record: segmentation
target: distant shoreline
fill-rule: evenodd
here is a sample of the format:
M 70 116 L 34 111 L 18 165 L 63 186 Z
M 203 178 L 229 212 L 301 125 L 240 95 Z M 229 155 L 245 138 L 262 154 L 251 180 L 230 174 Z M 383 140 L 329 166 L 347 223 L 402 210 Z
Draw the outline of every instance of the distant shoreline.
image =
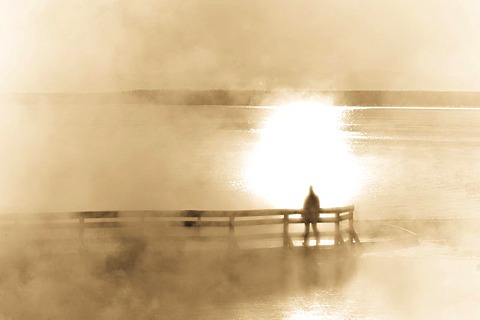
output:
M 275 105 L 287 100 L 298 99 L 307 99 L 313 97 L 326 97 L 336 106 L 414 106 L 431 107 L 435 106 L 444 107 L 480 107 L 480 92 L 417 91 L 335 91 L 297 90 L 280 90 L 276 91 L 266 90 L 134 90 L 121 92 L 75 93 L 22 93 L 0 94 L 0 101 L 13 101 L 26 104 L 48 103 L 59 104 L 153 104 L 162 105 L 216 105 L 239 106 L 260 106 Z

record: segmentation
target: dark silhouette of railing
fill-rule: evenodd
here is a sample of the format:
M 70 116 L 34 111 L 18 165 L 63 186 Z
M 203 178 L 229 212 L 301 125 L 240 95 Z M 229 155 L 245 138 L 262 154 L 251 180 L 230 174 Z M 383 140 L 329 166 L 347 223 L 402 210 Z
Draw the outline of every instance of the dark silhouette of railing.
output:
M 177 210 L 117 211 L 94 211 L 63 213 L 10 214 L 0 215 L 0 228 L 17 230 L 30 227 L 44 229 L 69 229 L 78 231 L 78 239 L 82 242 L 87 238 L 86 231 L 97 229 L 126 228 L 134 230 L 134 234 L 148 234 L 160 239 L 222 240 L 234 245 L 239 241 L 254 240 L 277 239 L 283 240 L 283 247 L 293 247 L 292 237 L 302 237 L 303 233 L 299 232 L 295 233 L 290 230 L 290 225 L 300 224 L 304 223 L 299 209 L 266 209 L 261 210 Z M 321 231 L 321 237 L 333 238 L 335 247 L 344 243 L 361 243 L 354 227 L 354 205 L 350 206 L 329 208 L 321 208 L 319 214 L 319 224 L 331 224 L 335 227 L 333 231 Z M 265 232 L 268 226 L 283 226 L 282 232 Z M 250 230 L 250 232 L 240 232 L 248 227 L 256 227 L 263 226 L 262 230 Z M 213 229 L 228 231 L 224 233 L 214 232 Z M 208 229 L 212 232 L 201 232 Z M 346 227 L 342 222 L 347 222 Z

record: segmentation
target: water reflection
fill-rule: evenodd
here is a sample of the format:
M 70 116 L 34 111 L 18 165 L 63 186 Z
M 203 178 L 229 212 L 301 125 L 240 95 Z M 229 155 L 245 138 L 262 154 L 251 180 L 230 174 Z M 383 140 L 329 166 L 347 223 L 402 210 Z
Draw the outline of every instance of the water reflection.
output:
M 226 315 L 240 319 L 249 319 L 253 316 L 260 318 L 304 319 L 300 316 L 325 316 L 334 312 L 342 312 L 336 309 L 338 304 L 344 300 L 343 293 L 357 273 L 358 256 L 349 251 L 335 251 L 312 249 L 302 250 L 261 253 L 253 253 L 244 255 L 233 264 L 231 272 L 236 272 L 235 281 L 230 284 L 232 289 L 237 293 L 235 300 L 228 301 L 222 308 Z
M 324 253 L 320 254 L 314 250 L 307 250 L 303 256 L 298 259 L 299 265 L 299 279 L 304 291 L 310 290 L 317 290 L 321 288 L 333 290 L 342 286 L 350 279 L 355 272 L 356 268 L 357 256 L 352 253 L 333 252 L 329 254 Z

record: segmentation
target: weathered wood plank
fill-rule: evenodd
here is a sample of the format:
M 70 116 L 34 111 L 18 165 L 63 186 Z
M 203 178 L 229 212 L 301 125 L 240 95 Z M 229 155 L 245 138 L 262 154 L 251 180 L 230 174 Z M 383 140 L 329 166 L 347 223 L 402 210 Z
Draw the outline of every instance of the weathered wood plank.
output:
M 261 209 L 257 210 L 149 210 L 127 211 L 92 211 L 70 212 L 55 212 L 33 213 L 20 213 L 16 214 L 12 213 L 4 214 L 0 214 L 0 221 L 11 221 L 17 219 L 22 220 L 47 219 L 77 219 L 81 217 L 88 219 L 95 218 L 109 218 L 132 217 L 221 217 L 231 217 L 229 216 L 240 217 L 271 216 L 288 214 L 289 215 L 301 213 L 301 209 Z M 321 208 L 319 213 L 341 213 L 353 211 L 354 206 L 347 206 L 343 207 Z
M 270 225 L 277 224 L 283 224 L 283 218 L 272 218 L 270 219 L 265 219 L 245 220 L 235 220 L 235 226 L 239 227 L 252 226 Z
M 320 208 L 320 213 L 337 213 L 350 212 L 354 210 L 354 205 L 350 205 L 348 206 L 338 207 L 324 208 Z

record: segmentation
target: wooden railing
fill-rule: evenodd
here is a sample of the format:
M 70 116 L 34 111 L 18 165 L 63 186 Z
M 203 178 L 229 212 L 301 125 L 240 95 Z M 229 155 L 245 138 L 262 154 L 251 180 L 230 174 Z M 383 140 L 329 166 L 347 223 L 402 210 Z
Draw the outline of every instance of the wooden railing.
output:
M 200 240 L 212 239 L 227 240 L 232 244 L 236 245 L 238 241 L 268 239 L 283 239 L 283 247 L 289 247 L 293 245 L 292 238 L 297 237 L 301 238 L 304 233 L 300 232 L 295 233 L 290 230 L 290 225 L 303 224 L 303 220 L 300 215 L 301 210 L 287 209 L 268 209 L 264 210 L 218 210 L 148 211 L 97 211 L 62 213 L 8 214 L 0 215 L 0 228 L 15 230 L 32 227 L 30 230 L 41 229 L 69 229 L 78 231 L 78 237 L 82 243 L 88 236 L 86 231 L 116 228 L 124 228 L 133 229 L 135 234 L 139 233 L 163 239 L 173 239 L 186 238 Z M 329 208 L 321 208 L 319 214 L 319 224 L 333 224 L 334 231 L 321 231 L 321 237 L 333 237 L 335 246 L 345 243 L 344 234 L 346 234 L 348 243 L 361 243 L 353 225 L 354 206 L 352 206 Z M 284 225 L 281 232 L 265 232 L 269 227 Z M 245 230 L 262 225 L 262 230 Z M 344 221 L 348 222 L 347 226 L 341 225 Z M 228 231 L 222 233 L 217 230 Z

